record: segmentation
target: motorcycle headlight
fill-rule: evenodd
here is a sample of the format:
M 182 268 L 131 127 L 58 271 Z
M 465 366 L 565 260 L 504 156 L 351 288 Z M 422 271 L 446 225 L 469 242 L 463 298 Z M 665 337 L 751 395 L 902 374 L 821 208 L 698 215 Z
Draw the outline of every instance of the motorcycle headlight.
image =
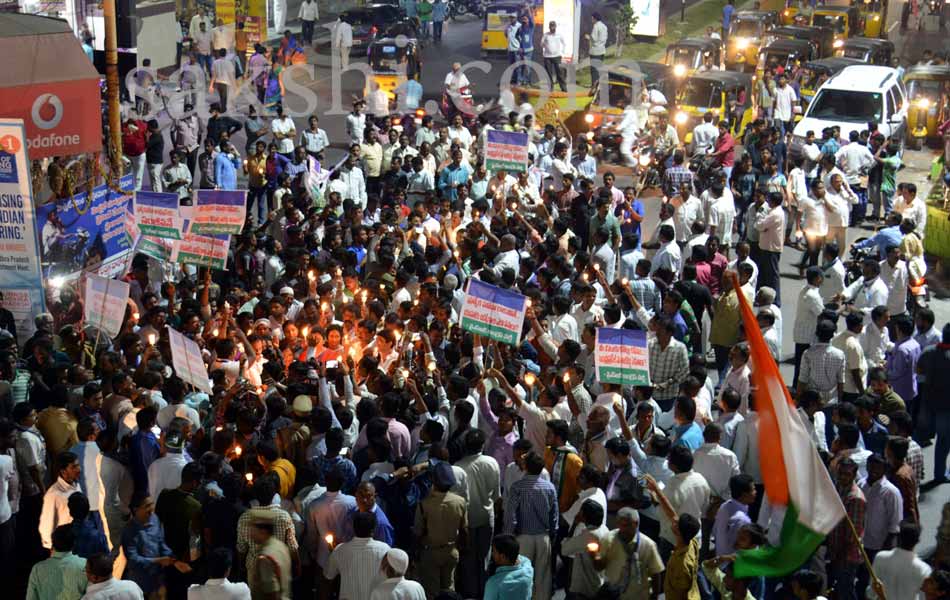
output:
M 689 116 L 686 112 L 680 111 L 675 114 L 674 118 L 674 122 L 678 125 L 683 125 L 687 123 Z
M 844 43 L 844 41 L 839 39 L 834 41 L 833 46 L 835 48 L 839 48 L 843 47 Z
M 594 132 L 592 131 L 590 131 L 586 133 L 586 137 L 589 141 L 594 139 Z
M 739 38 L 736 44 L 738 49 L 741 50 L 745 50 L 749 45 L 749 40 L 745 38 Z
M 878 21 L 880 20 L 880 16 L 878 15 L 874 15 L 873 20 L 874 21 Z
M 915 101 L 915 106 L 920 109 L 926 110 L 930 108 L 931 103 L 930 99 L 926 97 L 922 97 Z
M 594 121 L 594 115 L 590 113 L 586 113 L 584 117 L 584 121 L 588 124 L 592 124 Z
M 638 161 L 640 166 L 642 167 L 646 167 L 650 165 L 652 159 L 650 155 L 649 155 L 643 154 L 645 155 L 640 155 Z
M 679 77 L 684 77 L 687 71 L 686 66 L 682 64 L 676 64 L 673 69 L 674 76 Z

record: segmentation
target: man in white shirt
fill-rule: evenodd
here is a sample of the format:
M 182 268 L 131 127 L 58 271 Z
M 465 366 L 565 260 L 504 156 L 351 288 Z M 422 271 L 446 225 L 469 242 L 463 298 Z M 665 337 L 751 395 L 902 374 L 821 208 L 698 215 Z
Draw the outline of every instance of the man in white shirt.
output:
M 339 56 L 341 70 L 348 69 L 350 51 L 353 45 L 353 33 L 352 26 L 345 19 L 345 14 L 340 14 L 338 22 L 334 25 L 332 33 L 332 44 L 334 52 Z
M 828 303 L 833 302 L 835 297 L 844 290 L 845 267 L 839 256 L 840 250 L 836 244 L 825 244 L 822 257 L 823 258 L 821 267 L 822 271 L 823 279 L 819 289 L 823 302 Z
M 250 600 L 251 596 L 249 587 L 245 582 L 235 583 L 228 580 L 232 565 L 232 558 L 231 551 L 226 548 L 216 548 L 209 554 L 207 563 L 208 573 L 208 578 L 204 585 L 196 584 L 191 585 L 188 591 L 188 600 Z
M 189 26 L 189 37 L 195 38 L 200 30 L 200 24 L 204 23 L 206 30 L 210 31 L 212 24 L 210 19 L 206 16 L 204 8 L 199 6 L 195 15 L 191 19 Z
M 717 125 L 713 123 L 714 117 L 713 112 L 706 112 L 703 116 L 703 122 L 693 129 L 693 151 L 694 155 L 700 155 L 705 154 L 712 149 L 719 135 L 719 130 Z
M 905 183 L 903 186 L 903 191 L 899 193 L 893 208 L 893 212 L 900 213 L 903 219 L 909 219 L 913 221 L 915 225 L 915 232 L 923 241 L 927 218 L 927 208 L 924 201 L 917 198 L 917 186 L 913 183 Z
M 277 143 L 279 153 L 283 155 L 289 159 L 293 159 L 294 145 L 294 141 L 296 137 L 296 130 L 293 120 L 289 117 L 284 115 L 283 107 L 279 105 L 276 107 L 277 117 L 272 120 L 271 125 L 271 131 Z
M 444 86 L 445 90 L 450 96 L 454 96 L 470 86 L 469 80 L 462 70 L 460 61 L 452 63 L 452 70 L 446 76 L 444 80 Z
M 140 587 L 134 581 L 115 579 L 113 575 L 113 567 L 114 559 L 108 554 L 97 554 L 88 558 L 86 562 L 86 573 L 88 581 L 88 586 L 82 600 L 143 600 L 144 596 Z
M 709 235 L 718 235 L 722 246 L 727 252 L 732 245 L 732 231 L 736 216 L 735 201 L 732 193 L 720 183 L 714 183 L 709 190 L 702 192 L 709 200 L 709 216 L 707 220 L 708 231 Z M 758 273 L 758 265 L 755 272 Z
M 562 35 L 557 32 L 557 24 L 554 20 L 549 23 L 549 30 L 543 36 L 541 42 L 544 68 L 548 76 L 549 89 L 553 91 L 553 83 L 556 78 L 561 91 L 566 92 L 566 85 L 564 76 L 561 70 L 561 63 L 562 57 L 566 49 L 566 43 Z
M 220 50 L 225 50 L 225 53 L 229 52 L 234 46 L 234 36 L 233 25 L 226 25 L 220 17 L 217 21 L 217 26 L 211 30 L 212 36 L 212 49 L 216 56 Z
M 376 516 L 374 512 L 355 512 L 352 517 L 355 536 L 352 540 L 338 545 L 332 551 L 325 570 L 325 575 L 329 580 L 341 575 L 340 598 L 369 598 L 380 570 L 381 562 L 391 548 L 387 544 L 374 540 L 372 536 L 376 526 Z
M 365 108 L 366 104 L 363 100 L 357 100 L 353 102 L 353 107 L 351 112 L 347 114 L 345 124 L 347 135 L 351 144 L 362 144 L 364 140 L 364 134 L 366 126 L 366 115 L 362 113 Z
M 873 569 L 882 585 L 883 597 L 873 585 L 869 587 L 869 591 L 874 591 L 875 598 L 906 598 L 911 600 L 922 597 L 919 593 L 924 580 L 931 575 L 931 567 L 916 555 L 914 549 L 920 539 L 920 527 L 911 521 L 901 522 L 896 549 L 879 551 L 873 560 Z
M 784 137 L 786 132 L 790 132 L 793 128 L 793 107 L 798 100 L 797 94 L 792 86 L 788 85 L 788 77 L 783 74 L 778 77 L 778 83 L 774 95 L 775 101 L 774 118 L 779 124 L 782 136 Z
M 674 474 L 663 491 L 677 515 L 690 514 L 699 521 L 706 514 L 711 498 L 711 490 L 705 478 L 697 472 L 693 470 L 694 462 L 693 456 L 686 446 L 679 445 L 671 447 L 667 462 Z M 666 512 L 662 511 L 660 515 L 660 539 L 671 547 L 676 546 L 676 538 L 672 528 L 672 522 Z
M 708 423 L 703 432 L 704 444 L 695 450 L 693 457 L 694 461 L 693 470 L 704 477 L 710 489 L 710 499 L 709 506 L 702 516 L 702 548 L 708 547 L 711 538 L 714 519 L 720 505 L 731 497 L 729 483 L 732 476 L 740 474 L 738 459 L 732 451 L 720 445 L 720 441 L 723 434 L 723 427 L 717 423 Z
M 836 154 L 836 161 L 844 173 L 846 182 L 858 197 L 858 204 L 853 207 L 852 224 L 856 225 L 860 219 L 863 219 L 867 205 L 867 188 L 862 185 L 862 177 L 866 175 L 869 169 L 875 165 L 874 157 L 867 145 L 860 142 L 859 133 L 856 129 L 849 133 L 849 143 L 841 147 Z
M 841 253 L 847 249 L 847 228 L 849 224 L 851 206 L 857 204 L 858 200 L 857 196 L 845 182 L 841 172 L 833 172 L 825 178 L 825 203 L 828 228 L 827 241 L 835 241 Z
M 161 492 L 167 489 L 177 489 L 181 484 L 181 477 L 182 471 L 189 460 L 183 452 L 185 441 L 185 436 L 181 428 L 185 424 L 183 419 L 175 418 L 164 438 L 165 455 L 151 463 L 148 470 L 149 496 L 156 499 Z
M 650 275 L 654 274 L 658 268 L 663 268 L 668 269 L 673 273 L 675 278 L 681 272 L 682 264 L 681 250 L 675 241 L 675 235 L 673 225 L 660 225 L 658 234 L 660 246 L 655 255 L 651 267 Z
M 589 55 L 591 66 L 591 76 L 592 86 L 596 86 L 599 81 L 599 71 L 606 53 L 606 46 L 608 38 L 608 30 L 600 13 L 595 11 L 591 14 L 592 20 L 592 29 L 590 34 L 585 34 L 586 39 L 589 41 Z
M 769 209 L 762 217 L 756 220 L 755 227 L 759 234 L 759 246 L 760 250 L 758 263 L 759 271 L 758 283 L 760 287 L 767 286 L 775 290 L 775 304 L 781 306 L 781 284 L 779 272 L 779 263 L 784 242 L 786 217 L 782 205 L 784 201 L 783 194 L 776 192 L 770 192 L 767 197 Z
M 837 297 L 847 302 L 853 302 L 853 309 L 862 312 L 865 316 L 865 322 L 869 321 L 871 312 L 875 307 L 888 304 L 888 288 L 880 277 L 881 266 L 874 258 L 867 258 L 862 265 L 863 276 L 842 291 Z
M 81 491 L 78 482 L 81 472 L 81 468 L 77 456 L 71 452 L 66 451 L 57 456 L 55 462 L 58 475 L 56 482 L 45 492 L 39 524 L 39 532 L 43 547 L 48 549 L 52 548 L 52 533 L 58 526 L 71 523 L 72 517 L 68 508 L 68 498 L 73 494 Z
M 212 64 L 211 75 L 211 83 L 209 87 L 209 91 L 217 91 L 222 112 L 227 112 L 228 108 L 228 102 L 230 91 L 236 84 L 235 63 L 227 57 L 227 50 L 223 49 L 216 49 L 217 57 Z
M 319 17 L 319 12 L 318 3 L 314 0 L 304 0 L 301 5 L 298 13 L 298 17 L 301 21 L 302 25 L 301 35 L 304 43 L 311 46 L 313 43 L 313 39 L 315 24 Z
M 801 357 L 806 349 L 815 342 L 815 334 L 818 318 L 824 310 L 824 303 L 819 290 L 823 280 L 821 268 L 816 267 L 809 267 L 805 274 L 806 284 L 799 292 L 793 327 L 793 339 L 795 346 L 793 388 L 797 388 L 798 373 L 801 361 Z
M 852 401 L 865 392 L 868 367 L 861 341 L 861 336 L 863 329 L 863 316 L 855 313 L 849 313 L 846 317 L 846 329 L 835 336 L 832 341 L 832 345 L 844 353 L 846 374 L 843 388 L 844 400 Z
M 383 579 L 375 586 L 368 600 L 426 600 L 424 588 L 418 582 L 406 579 L 405 575 L 409 564 L 409 556 L 402 550 L 392 547 L 381 560 L 381 572 Z
M 906 262 L 900 259 L 900 247 L 891 245 L 886 250 L 886 259 L 880 262 L 880 278 L 888 288 L 888 298 L 887 307 L 892 318 L 906 313 L 908 283 L 909 275 Z

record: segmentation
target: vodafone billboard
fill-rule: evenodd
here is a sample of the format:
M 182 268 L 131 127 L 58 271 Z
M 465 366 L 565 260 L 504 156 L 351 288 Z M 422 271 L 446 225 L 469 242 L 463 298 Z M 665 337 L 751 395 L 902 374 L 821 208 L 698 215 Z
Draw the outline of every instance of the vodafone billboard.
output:
M 71 155 L 101 150 L 102 137 L 98 80 L 81 80 L 55 83 L 20 86 L 3 89 L 0 98 L 0 115 L 23 119 L 25 124 L 28 153 L 31 160 L 56 155 Z
M 32 15 L 10 14 L 0 16 L 0 55 L 9 57 L 10 73 L 0 83 L 0 117 L 20 118 L 24 121 L 28 154 L 30 160 L 59 155 L 70 155 L 99 151 L 102 146 L 101 109 L 99 75 L 84 53 L 80 44 L 65 21 Z

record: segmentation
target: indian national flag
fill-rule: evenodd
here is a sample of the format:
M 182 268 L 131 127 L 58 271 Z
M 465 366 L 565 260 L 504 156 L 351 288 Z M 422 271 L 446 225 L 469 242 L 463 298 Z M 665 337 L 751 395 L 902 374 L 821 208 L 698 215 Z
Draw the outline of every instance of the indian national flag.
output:
M 734 567 L 736 577 L 768 576 L 782 577 L 800 568 L 830 532 L 845 516 L 845 511 L 835 487 L 783 382 L 778 367 L 770 353 L 745 294 L 739 293 L 741 314 L 753 366 L 751 381 L 755 394 L 755 407 L 759 416 L 759 444 L 761 469 L 768 501 L 785 509 L 779 546 L 764 546 L 754 550 L 738 552 Z

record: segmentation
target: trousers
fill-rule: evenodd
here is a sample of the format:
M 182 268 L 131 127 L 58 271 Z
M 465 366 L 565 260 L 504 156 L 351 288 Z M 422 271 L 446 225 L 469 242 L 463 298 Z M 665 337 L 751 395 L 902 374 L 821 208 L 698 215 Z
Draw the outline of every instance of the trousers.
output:
M 440 591 L 445 590 L 454 591 L 455 586 L 454 581 L 456 567 L 459 563 L 459 551 L 455 548 L 442 547 L 424 549 L 421 554 L 421 564 L 426 566 L 419 571 L 420 582 L 425 590 L 427 597 L 432 598 Z
M 566 92 L 566 83 L 561 68 L 561 57 L 544 57 L 543 62 L 545 70 L 549 78 L 549 89 L 553 90 L 554 81 L 556 80 L 561 91 Z
M 151 191 L 158 192 L 163 192 L 163 183 L 161 177 L 161 173 L 163 165 L 160 163 L 148 163 L 148 168 Z
M 459 567 L 457 586 L 459 593 L 466 598 L 483 598 L 486 578 L 486 563 L 491 547 L 492 529 L 490 525 L 469 528 L 468 542 L 459 557 Z
M 552 573 L 551 568 L 551 538 L 546 534 L 538 534 L 534 535 L 518 535 L 517 539 L 520 546 L 520 554 L 530 559 L 531 563 L 534 568 L 534 575 L 532 600 L 549 600 L 551 596 Z

